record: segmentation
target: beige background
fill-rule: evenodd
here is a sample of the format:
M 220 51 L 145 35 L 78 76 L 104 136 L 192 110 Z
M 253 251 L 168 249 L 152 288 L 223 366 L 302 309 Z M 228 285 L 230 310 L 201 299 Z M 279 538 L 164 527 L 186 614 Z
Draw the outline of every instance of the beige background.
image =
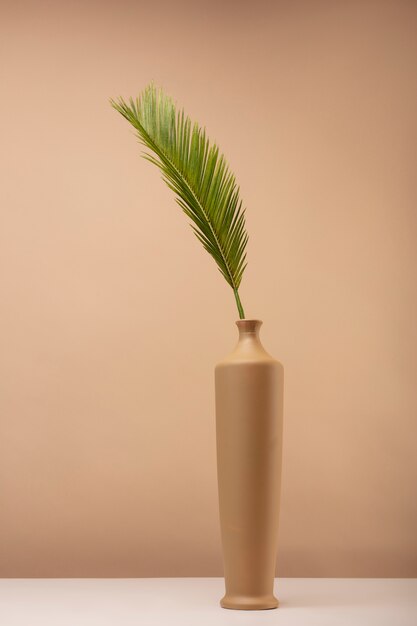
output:
M 284 363 L 286 374 L 284 466 L 278 574 L 284 576 L 417 576 L 417 438 L 416 115 L 417 2 L 407 1 L 172 2 L 163 7 L 160 2 L 1 2 L 1 217 L 0 576 L 206 576 L 222 574 L 216 491 L 213 367 L 234 346 L 236 313 L 232 293 L 194 236 L 155 168 L 140 157 L 140 150 L 127 124 L 109 106 L 108 97 L 136 95 L 151 79 L 165 88 L 220 144 L 238 178 L 247 209 L 249 264 L 241 290 L 248 317 L 262 318 L 265 347 Z

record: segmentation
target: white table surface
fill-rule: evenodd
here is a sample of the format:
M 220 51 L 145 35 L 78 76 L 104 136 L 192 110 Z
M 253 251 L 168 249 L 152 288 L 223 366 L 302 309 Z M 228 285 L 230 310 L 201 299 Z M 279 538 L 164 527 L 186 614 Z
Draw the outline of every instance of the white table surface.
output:
M 261 624 L 283 626 L 341 626 L 417 626 L 417 579 L 361 579 L 289 578 L 276 580 L 275 590 L 280 602 L 280 608 L 266 611 L 240 611 L 223 609 L 218 605 L 224 589 L 223 578 L 143 578 L 139 579 L 0 579 L 0 626 L 185 626 L 257 626 Z

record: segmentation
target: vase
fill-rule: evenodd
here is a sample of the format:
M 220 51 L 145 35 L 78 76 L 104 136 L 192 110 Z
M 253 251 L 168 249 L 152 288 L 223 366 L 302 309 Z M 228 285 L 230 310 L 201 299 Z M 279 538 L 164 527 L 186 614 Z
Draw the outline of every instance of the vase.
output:
M 278 601 L 274 594 L 274 586 L 278 533 L 282 455 L 283 397 L 283 366 L 265 351 L 258 336 L 262 321 L 242 319 L 236 322 L 239 333 L 237 345 L 232 353 L 215 366 L 215 374 L 217 472 L 220 522 L 225 583 L 225 596 L 219 601 L 222 608 L 253 610 L 278 608 Z

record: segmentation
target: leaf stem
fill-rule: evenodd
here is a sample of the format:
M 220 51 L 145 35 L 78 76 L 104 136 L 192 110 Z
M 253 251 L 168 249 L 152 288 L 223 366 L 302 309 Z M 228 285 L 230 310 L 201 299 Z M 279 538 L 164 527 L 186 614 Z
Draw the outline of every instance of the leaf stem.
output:
M 238 310 L 240 319 L 245 319 L 245 315 L 244 311 L 238 292 L 237 288 L 233 289 L 234 293 Z

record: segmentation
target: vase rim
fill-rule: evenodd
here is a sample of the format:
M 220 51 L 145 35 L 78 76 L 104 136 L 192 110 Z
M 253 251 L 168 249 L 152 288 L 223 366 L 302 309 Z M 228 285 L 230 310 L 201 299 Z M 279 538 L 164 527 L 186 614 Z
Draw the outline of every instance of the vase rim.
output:
M 262 325 L 262 320 L 256 319 L 240 319 L 235 322 L 240 332 L 247 333 L 257 333 Z
M 263 323 L 262 320 L 255 318 L 244 318 L 236 321 L 236 324 L 245 323 L 257 323 L 261 324 Z

